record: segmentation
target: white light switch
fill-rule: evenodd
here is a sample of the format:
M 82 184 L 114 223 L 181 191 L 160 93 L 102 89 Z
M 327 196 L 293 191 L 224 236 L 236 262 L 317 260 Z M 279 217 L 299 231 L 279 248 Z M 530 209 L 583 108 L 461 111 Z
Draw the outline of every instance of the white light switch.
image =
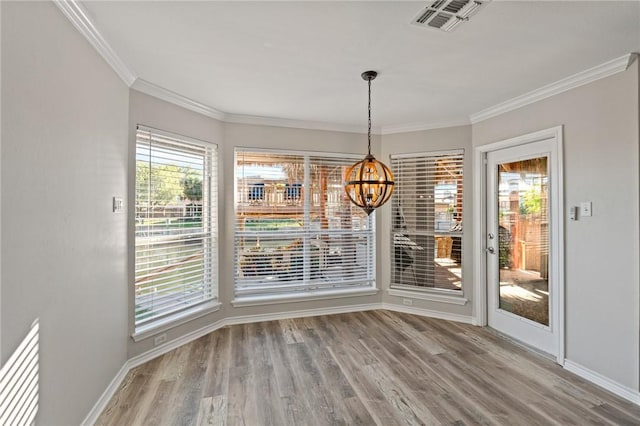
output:
M 119 213 L 123 211 L 123 199 L 118 197 L 113 197 L 113 212 L 115 213 Z
M 578 207 L 574 206 L 571 206 L 569 209 L 569 216 L 570 220 L 577 220 L 578 216 L 577 214 L 578 210 Z
M 590 202 L 581 202 L 580 215 L 583 217 L 591 217 L 592 215 L 592 203 Z

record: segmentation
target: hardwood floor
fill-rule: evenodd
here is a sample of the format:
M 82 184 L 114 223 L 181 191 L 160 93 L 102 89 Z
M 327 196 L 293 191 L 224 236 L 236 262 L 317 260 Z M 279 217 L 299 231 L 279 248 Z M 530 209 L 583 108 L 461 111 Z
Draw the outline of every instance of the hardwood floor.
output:
M 483 328 L 387 311 L 365 312 L 258 323 L 225 327 L 151 361 L 131 371 L 96 423 L 100 425 L 376 425 L 469 424 L 534 425 L 587 425 L 594 424 L 640 425 L 640 407 L 616 397 L 570 373 L 548 360 L 511 343 Z

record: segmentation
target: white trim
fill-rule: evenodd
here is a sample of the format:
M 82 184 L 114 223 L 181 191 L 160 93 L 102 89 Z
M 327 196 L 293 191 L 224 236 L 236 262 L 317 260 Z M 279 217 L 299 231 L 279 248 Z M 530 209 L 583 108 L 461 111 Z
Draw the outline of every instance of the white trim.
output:
M 236 114 L 232 114 L 226 113 L 224 122 L 231 123 L 268 126 L 314 130 L 331 131 L 351 133 L 366 133 L 367 129 L 365 126 L 334 123 L 292 119 Z M 380 134 L 380 129 L 376 127 L 372 127 L 372 134 Z
M 558 228 L 554 230 L 558 238 L 551 244 L 555 244 L 554 251 L 559 254 L 557 261 L 550 264 L 557 279 L 557 288 L 558 300 L 553 313 L 558 331 L 558 340 L 556 358 L 557 364 L 564 365 L 565 345 L 564 335 L 565 331 L 564 304 L 565 293 L 564 276 L 564 215 L 563 172 L 563 126 L 557 126 L 551 128 L 480 146 L 474 147 L 474 182 L 473 205 L 473 244 L 476 255 L 473 260 L 474 280 L 474 300 L 473 307 L 474 325 L 487 326 L 486 269 L 486 259 L 484 239 L 486 225 L 485 220 L 485 185 L 486 181 L 485 170 L 485 155 L 489 152 L 547 139 L 555 139 L 556 143 L 555 151 L 557 168 L 554 172 L 557 177 L 556 193 L 557 213 L 558 219 L 555 224 Z
M 366 133 L 366 127 L 362 126 L 346 125 L 323 122 L 279 118 L 226 113 L 145 80 L 138 77 L 131 85 L 131 88 L 138 91 L 197 113 L 228 123 L 257 125 L 290 128 L 357 133 Z M 372 129 L 372 134 L 380 134 L 379 129 Z
M 134 357 L 127 361 L 129 369 L 139 366 L 172 350 L 189 343 L 203 336 L 226 326 L 268 321 L 316 316 L 356 312 L 380 309 L 380 303 L 371 303 L 373 304 L 349 305 L 343 306 L 281 312 L 277 313 L 237 316 L 225 318 L 186 334 Z
M 129 365 L 129 361 L 126 361 L 109 384 L 103 393 L 82 422 L 81 425 L 85 426 L 94 425 L 99 416 L 104 410 L 109 402 L 132 367 Z
M 413 152 L 409 153 L 391 154 L 389 156 L 390 159 L 402 159 L 406 158 L 415 159 L 416 157 L 429 156 L 443 156 L 464 155 L 465 149 L 461 149 L 449 150 L 429 151 Z
M 308 317 L 339 314 L 375 310 L 380 309 L 380 303 L 373 303 L 369 304 L 351 305 L 337 307 L 333 307 L 309 309 L 266 314 L 262 314 L 230 317 L 226 319 L 226 325 L 231 325 L 246 324 L 259 322 Z
M 100 415 L 116 392 L 130 370 L 181 346 L 191 342 L 203 336 L 219 329 L 226 325 L 225 320 L 221 320 L 179 337 L 167 343 L 152 349 L 139 355 L 127 360 L 107 387 L 87 416 L 81 424 L 89 426 L 94 424 Z
M 487 326 L 487 297 L 485 281 L 486 277 L 486 272 L 484 235 L 486 234 L 485 188 L 486 184 L 486 170 L 485 155 L 488 150 L 482 150 L 483 146 L 474 148 L 473 155 L 473 199 L 472 203 L 473 209 L 472 213 L 473 233 L 472 237 L 473 241 L 473 272 L 473 291 L 474 299 L 472 312 L 477 326 Z
M 459 119 L 450 121 L 433 123 L 425 122 L 417 122 L 395 125 L 382 126 L 380 130 L 380 135 L 385 135 L 403 133 L 414 132 L 444 128 L 464 126 L 470 125 L 471 123 L 469 119 Z
M 640 392 L 634 389 L 625 386 L 581 365 L 570 360 L 566 359 L 564 362 L 564 368 L 569 371 L 592 383 L 597 385 L 609 391 L 618 396 L 636 404 L 640 405 Z
M 53 0 L 54 4 L 58 7 L 74 26 L 89 42 L 103 58 L 112 68 L 128 87 L 131 86 L 136 79 L 136 75 L 122 60 L 100 33 L 84 8 L 77 0 Z
M 200 139 L 185 135 L 179 134 L 138 123 L 136 126 L 136 130 L 137 130 L 154 134 L 154 133 L 158 136 L 174 139 L 178 141 L 188 142 L 194 144 L 207 147 L 212 147 L 216 150 L 218 150 L 218 143 L 207 140 Z
M 564 151 L 563 126 L 557 126 L 552 130 L 556 143 L 556 151 L 555 151 L 557 167 L 555 171 L 557 184 L 555 189 L 557 194 L 554 200 L 558 203 L 557 210 L 558 219 L 555 224 L 556 248 L 559 258 L 556 262 L 550 263 L 555 270 L 558 288 L 557 294 L 556 312 L 554 313 L 558 330 L 558 346 L 556 362 L 564 367 L 565 361 L 565 265 L 565 236 L 564 225 L 565 221 L 564 210 L 564 162 L 563 153 Z
M 167 353 L 179 347 L 189 343 L 199 338 L 217 330 L 227 325 L 226 320 L 222 319 L 201 328 L 193 331 L 147 351 L 132 358 L 127 361 L 128 367 L 130 369 L 137 367 L 149 361 Z
M 181 336 L 173 340 L 134 357 L 127 361 L 130 369 L 139 366 L 168 352 L 193 341 L 203 336 L 226 326 L 268 321 L 316 316 L 337 314 L 366 311 L 380 309 L 380 303 L 374 303 L 370 304 L 350 305 L 338 307 L 332 307 L 290 311 L 276 313 L 236 316 L 225 318 Z
M 323 308 L 300 311 L 292 311 L 272 314 L 239 316 L 220 320 L 164 344 L 127 360 L 99 398 L 81 424 L 85 426 L 93 425 L 114 395 L 129 372 L 134 368 L 139 366 L 168 352 L 228 325 L 233 325 L 283 319 L 325 315 L 380 309 L 380 303 L 353 305 L 341 307 Z
M 247 115 L 226 113 L 212 107 L 189 98 L 165 88 L 140 78 L 137 78 L 130 88 L 186 109 L 221 121 L 227 123 L 245 124 L 289 128 L 293 128 L 311 130 L 332 131 L 352 133 L 366 133 L 366 127 L 352 125 L 302 120 Z M 372 128 L 372 134 L 381 134 L 378 128 Z
M 312 292 L 306 292 L 298 294 L 276 295 L 264 295 L 236 298 L 230 302 L 235 307 L 240 307 L 257 306 L 286 303 L 304 302 L 308 301 L 323 300 L 350 297 L 354 297 L 374 295 L 380 292 L 378 288 L 367 287 L 363 288 L 340 290 L 328 290 Z
M 536 102 L 567 91 L 572 89 L 621 72 L 626 70 L 636 58 L 637 54 L 630 53 L 625 55 L 575 74 L 560 80 L 493 106 L 470 115 L 470 122 L 474 124 Z
M 311 156 L 309 157 L 320 156 L 330 158 L 361 160 L 366 153 L 341 153 L 317 151 L 295 150 L 290 150 L 278 148 L 266 148 L 243 146 L 236 146 L 234 149 L 234 160 L 237 164 L 237 154 L 240 152 L 246 151 L 250 153 L 260 153 L 277 154 L 288 155 Z
M 225 121 L 227 115 L 223 112 L 169 90 L 140 78 L 138 78 L 132 83 L 131 88 L 138 91 L 189 110 L 221 121 Z
M 114 70 L 127 86 L 139 91 L 190 110 L 225 122 L 316 130 L 334 131 L 352 133 L 365 133 L 366 129 L 362 126 L 311 121 L 226 113 L 139 78 L 121 59 L 98 30 L 84 7 L 76 0 L 52 0 L 74 26 L 90 43 Z M 470 115 L 468 119 L 459 119 L 436 123 L 416 122 L 376 127 L 371 130 L 373 134 L 384 135 L 462 126 L 476 123 L 594 81 L 626 70 L 636 58 L 637 53 L 630 53 L 620 57 L 591 68 L 507 101 L 503 102 Z
M 425 309 L 401 305 L 386 303 L 382 303 L 382 309 L 387 310 L 417 315 L 426 317 L 446 320 L 468 324 L 472 324 L 472 318 L 468 316 Z
M 415 291 L 390 288 L 387 291 L 388 295 L 392 296 L 415 299 L 458 305 L 465 305 L 469 300 L 461 295 L 457 296 L 445 294 L 440 294 L 433 292 L 423 291 L 416 289 Z
M 193 320 L 217 311 L 220 310 L 221 304 L 216 300 L 200 305 L 195 306 L 191 309 L 180 312 L 174 316 L 170 316 L 165 319 L 154 322 L 145 327 L 146 326 L 139 327 L 131 336 L 136 343 L 152 336 L 184 324 Z

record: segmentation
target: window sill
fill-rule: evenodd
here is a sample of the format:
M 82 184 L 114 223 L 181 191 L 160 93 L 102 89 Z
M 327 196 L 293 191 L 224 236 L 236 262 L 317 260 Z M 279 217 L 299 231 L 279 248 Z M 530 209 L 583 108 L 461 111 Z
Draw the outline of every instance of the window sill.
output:
M 243 307 L 276 304 L 298 302 L 332 299 L 347 297 L 352 297 L 374 295 L 378 293 L 380 289 L 373 287 L 343 290 L 328 290 L 313 292 L 309 292 L 301 294 L 289 295 L 254 296 L 237 298 L 230 302 L 235 307 Z
M 438 294 L 433 292 L 417 290 L 414 291 L 410 290 L 402 290 L 390 288 L 386 291 L 390 296 L 405 297 L 414 299 L 418 299 L 436 302 L 460 305 L 464 305 L 469 301 L 463 295 L 458 296 L 443 294 Z
M 133 341 L 138 342 L 157 334 L 186 323 L 203 316 L 218 311 L 222 305 L 216 300 L 214 300 L 181 312 L 145 326 L 139 327 L 132 335 Z

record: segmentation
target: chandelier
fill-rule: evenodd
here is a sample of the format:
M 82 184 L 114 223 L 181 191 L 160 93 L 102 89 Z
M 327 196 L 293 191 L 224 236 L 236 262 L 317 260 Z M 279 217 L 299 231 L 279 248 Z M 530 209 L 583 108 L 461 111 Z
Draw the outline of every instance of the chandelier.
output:
M 361 75 L 364 80 L 368 82 L 368 154 L 364 159 L 351 166 L 345 173 L 345 190 L 350 200 L 356 205 L 361 208 L 369 215 L 373 210 L 387 202 L 392 194 L 394 185 L 393 176 L 389 168 L 381 162 L 375 159 L 371 152 L 371 81 L 377 77 L 377 71 L 366 71 Z

